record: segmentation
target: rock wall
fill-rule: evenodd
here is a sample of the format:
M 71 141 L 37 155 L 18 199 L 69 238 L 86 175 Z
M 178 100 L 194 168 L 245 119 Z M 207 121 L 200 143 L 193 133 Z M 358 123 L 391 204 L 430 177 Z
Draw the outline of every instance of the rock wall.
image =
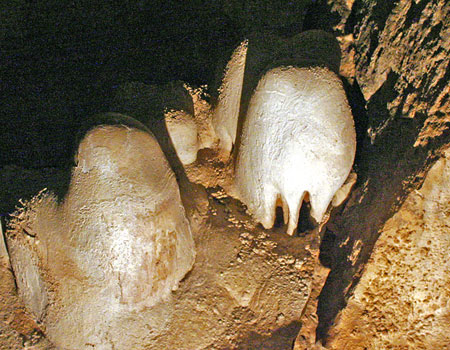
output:
M 450 248 L 450 151 L 446 151 L 446 156 L 438 160 L 429 172 L 421 189 L 410 194 L 398 212 L 385 224 L 360 281 L 346 307 L 339 315 L 337 323 L 333 328 L 327 348 L 332 349 L 449 349 L 450 339 L 448 328 L 450 321 L 450 266 L 448 255 Z
M 425 172 L 436 159 L 441 148 L 450 142 L 448 126 L 450 121 L 449 116 L 450 69 L 448 59 L 450 52 L 450 2 L 443 0 L 424 0 L 420 1 L 404 0 L 389 2 L 376 0 L 372 1 L 339 2 L 323 1 L 322 4 L 335 13 L 339 19 L 327 25 L 339 35 L 344 52 L 345 72 L 349 82 L 348 89 L 358 134 L 357 164 L 358 182 L 345 206 L 330 219 L 322 248 L 322 258 L 332 269 L 319 301 L 319 337 L 324 338 L 338 311 L 343 308 L 358 280 L 384 224 L 394 213 L 410 191 L 422 183 Z M 324 22 L 316 21 L 316 25 L 325 26 Z M 351 5 L 351 12 L 344 9 Z
M 406 215 L 407 219 L 393 218 L 386 224 L 412 191 L 420 186 L 427 172 L 449 141 L 449 100 L 450 3 L 446 0 L 398 0 L 389 2 L 380 0 L 312 0 L 304 22 L 304 29 L 318 28 L 327 29 L 337 35 L 343 52 L 341 71 L 352 108 L 358 135 L 356 162 L 358 181 L 350 197 L 344 205 L 334 212 L 323 236 L 320 259 L 331 271 L 319 298 L 318 312 L 318 336 L 329 348 L 343 348 L 350 337 L 353 348 L 401 347 L 408 343 L 427 348 L 445 348 L 447 339 L 437 325 L 434 340 L 428 340 L 430 325 L 448 322 L 446 306 L 437 299 L 425 300 L 444 279 L 438 280 L 428 291 L 405 284 L 408 293 L 397 290 L 388 273 L 403 278 L 402 270 L 421 281 L 421 286 L 429 285 L 433 275 L 445 261 L 433 235 L 429 242 L 415 244 L 437 230 L 430 232 L 420 227 L 425 204 L 434 204 L 414 195 L 406 200 L 400 216 Z M 177 329 L 180 334 L 168 331 L 154 343 L 155 349 L 169 343 L 174 348 L 288 348 L 300 327 L 302 332 L 296 345 L 303 343 L 303 349 L 311 349 L 315 339 L 315 299 L 328 270 L 317 272 L 315 266 L 319 243 L 311 238 L 288 240 L 277 231 L 268 237 L 245 219 L 237 220 L 241 213 L 230 199 L 211 196 L 201 215 L 185 204 L 187 211 L 202 221 L 207 214 L 211 221 L 204 222 L 206 229 L 197 226 L 198 262 L 175 296 L 174 316 L 167 329 Z M 30 164 L 37 166 L 56 164 L 69 157 L 67 131 L 76 129 L 82 122 L 63 118 L 74 111 L 79 116 L 110 103 L 108 95 L 110 66 L 99 69 L 103 55 L 100 49 L 91 67 L 67 72 L 63 63 L 56 64 L 45 55 L 38 58 L 26 55 L 17 61 L 15 45 L 8 53 L 7 65 L 2 69 L 11 87 L 6 95 L 9 102 L 3 115 L 10 116 L 5 126 L 11 137 L 2 139 L 8 150 L 2 153 L 2 164 Z M 183 62 L 173 63 L 179 69 L 201 77 L 212 75 L 209 69 L 216 55 L 200 60 L 195 69 L 183 70 L 186 62 L 197 61 L 197 55 L 190 55 L 171 44 L 168 56 L 158 52 L 157 59 L 134 62 L 124 70 L 140 67 L 136 74 L 111 74 L 113 83 L 139 79 L 185 78 L 187 74 L 168 74 L 167 62 L 178 55 Z M 36 181 L 33 194 L 49 183 L 53 189 L 65 181 L 46 180 L 53 175 L 46 168 L 27 173 L 21 169 L 3 169 L 1 175 L 7 194 L 23 193 Z M 22 310 L 17 295 L 2 293 L 0 330 L 14 325 L 13 344 L 26 343 L 20 335 L 41 334 L 34 322 L 26 329 L 19 324 L 24 318 L 15 316 Z M 252 6 L 233 1 L 225 10 L 231 20 L 253 16 Z M 407 312 L 393 314 L 396 324 L 379 313 L 392 304 L 389 293 L 395 293 Z M 286 30 L 301 26 L 304 4 L 298 2 L 298 20 L 269 24 L 270 29 Z M 365 271 L 385 273 L 385 285 L 365 273 L 359 287 L 355 288 L 384 226 L 384 233 Z M 185 39 L 186 31 L 181 28 L 177 41 L 158 30 L 158 42 L 186 42 L 193 47 L 210 48 Z M 67 79 L 69 87 L 49 84 L 48 90 L 40 87 L 41 81 L 51 81 L 62 76 Z M 176 28 L 167 16 L 172 10 L 171 2 L 157 14 L 166 20 L 164 26 Z M 2 267 L 1 272 L 9 293 L 15 285 L 8 269 Z M 426 319 L 404 318 L 419 306 L 428 305 L 429 309 L 420 312 Z M 429 261 L 438 261 L 427 276 L 415 267 Z M 399 270 L 389 266 L 378 256 L 379 252 L 389 253 Z M 192 202 L 198 200 L 191 187 L 181 187 L 183 203 L 191 193 Z M 389 330 L 397 325 L 406 337 L 393 341 Z M 40 145 L 39 129 L 45 129 L 50 147 Z M 270 308 L 274 299 L 290 312 L 281 313 Z M 349 307 L 342 312 L 336 326 L 329 332 L 330 327 L 351 296 Z M 150 60 L 159 78 L 144 73 Z M 221 31 L 238 25 L 218 21 Z M 69 59 L 70 64 L 85 54 L 83 50 Z M 100 72 L 94 79 L 98 87 L 93 89 L 91 71 Z M 369 289 L 365 283 L 371 282 L 380 286 L 377 290 Z M 183 28 L 191 28 L 192 22 L 188 15 Z M 410 335 L 415 332 L 425 335 L 421 341 Z M 207 27 L 207 32 L 219 36 L 223 33 Z M 413 230 L 416 243 L 404 234 Z M 147 42 L 142 42 L 137 49 L 148 50 Z M 76 85 L 79 76 L 90 83 Z M 415 227 L 404 225 L 404 221 L 414 221 Z M 264 17 L 258 24 L 267 30 Z M 51 109 L 50 118 L 40 118 Z M 347 333 L 352 328 L 357 329 L 354 335 Z M 50 68 L 41 69 L 42 61 Z M 151 9 L 138 18 L 140 22 Z M 48 48 L 58 42 L 49 41 Z M 210 42 L 220 43 L 223 37 Z M 438 260 L 425 260 L 431 256 Z M 269 313 L 261 305 L 269 307 Z

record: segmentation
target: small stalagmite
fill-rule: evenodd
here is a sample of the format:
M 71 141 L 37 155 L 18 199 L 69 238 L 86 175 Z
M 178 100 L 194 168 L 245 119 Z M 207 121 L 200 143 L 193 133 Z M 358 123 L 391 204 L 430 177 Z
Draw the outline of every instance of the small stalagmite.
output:
M 179 159 L 183 165 L 188 165 L 196 161 L 199 148 L 198 133 L 198 129 L 193 116 L 182 110 L 171 110 L 165 112 L 165 122 L 168 132 L 168 133 Z
M 246 60 L 248 41 L 244 40 L 234 51 L 230 60 L 226 66 L 222 83 L 219 89 L 219 94 L 217 106 L 214 110 L 212 121 L 215 132 L 219 140 L 219 148 L 223 153 L 224 156 L 228 156 L 232 149 L 234 142 L 235 144 L 240 109 L 241 95 L 244 82 L 244 75 Z

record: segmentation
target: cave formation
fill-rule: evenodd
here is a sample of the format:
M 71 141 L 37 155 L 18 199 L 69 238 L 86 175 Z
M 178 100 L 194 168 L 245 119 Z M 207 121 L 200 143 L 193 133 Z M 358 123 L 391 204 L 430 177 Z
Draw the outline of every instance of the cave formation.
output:
M 4 133 L 1 143 L 2 223 L 10 242 L 7 247 L 1 245 L 0 347 L 52 349 L 55 341 L 67 348 L 234 349 L 445 349 L 448 345 L 448 249 L 449 233 L 448 186 L 449 104 L 450 4 L 443 0 L 355 1 L 319 0 L 285 4 L 284 11 L 250 1 L 245 5 L 234 2 L 206 5 L 194 1 L 189 9 L 171 2 L 160 4 L 159 15 L 145 2 L 128 3 L 129 7 L 78 8 L 31 3 L 4 10 L 9 15 L 2 33 L 7 60 L 1 69 L 5 84 Z M 12 272 L 8 253 L 23 262 L 31 276 L 43 267 L 11 242 L 19 233 L 25 247 L 47 230 L 65 230 L 56 217 L 75 188 L 72 173 L 79 160 L 73 153 L 92 126 L 122 124 L 116 116 L 85 118 L 96 113 L 113 111 L 134 117 L 128 130 L 150 130 L 161 147 L 179 187 L 179 199 L 193 234 L 195 262 L 190 273 L 192 254 L 172 284 L 147 305 L 149 291 L 140 286 L 114 292 L 120 303 L 102 317 L 116 316 L 104 326 L 90 327 L 85 313 L 99 314 L 100 300 L 88 312 L 73 308 L 91 297 L 73 291 L 60 309 L 42 308 L 48 300 L 23 296 L 18 268 Z M 300 228 L 293 237 L 287 236 L 280 212 L 274 228 L 265 230 L 249 213 L 233 189 L 234 160 L 239 155 L 244 119 L 253 93 L 263 73 L 275 65 L 290 65 L 295 59 L 295 37 L 309 29 L 321 29 L 333 34 L 339 44 L 340 67 L 327 67 L 341 76 L 355 123 L 357 144 L 354 170 L 324 225 L 310 225 L 305 203 L 302 207 Z M 230 110 L 220 107 L 221 75 L 241 39 L 247 39 L 235 54 L 247 50 L 245 59 L 254 71 L 244 70 L 240 93 L 244 98 Z M 54 249 L 50 254 L 60 276 L 48 283 L 50 296 L 61 288 L 77 290 L 77 274 L 70 259 Z M 227 113 L 236 115 L 227 142 L 217 143 L 215 123 Z M 69 334 L 71 312 L 84 324 Z M 105 221 L 108 227 L 119 222 L 121 210 Z M 71 18 L 83 18 L 89 36 Z M 303 46 L 305 57 L 314 57 L 314 47 Z M 133 212 L 139 200 L 120 204 Z M 32 287 L 42 291 L 43 282 L 34 277 Z M 136 291 L 141 291 L 145 302 L 136 304 Z M 61 239 L 56 242 L 70 247 L 74 240 Z M 118 26 L 114 19 L 120 17 L 127 26 Z M 22 17 L 35 25 L 26 29 Z M 58 325 L 59 313 L 69 316 Z M 139 36 L 128 28 L 142 28 Z M 139 166 L 132 159 L 125 168 Z M 99 33 L 95 23 L 101 23 L 104 32 Z M 168 25 L 177 17 L 180 26 Z M 328 54 L 336 55 L 335 47 L 329 47 Z M 174 43 L 162 46 L 160 38 Z M 160 25 L 146 25 L 148 19 Z M 108 279 L 114 285 L 114 272 Z M 125 307 L 131 302 L 137 309 Z

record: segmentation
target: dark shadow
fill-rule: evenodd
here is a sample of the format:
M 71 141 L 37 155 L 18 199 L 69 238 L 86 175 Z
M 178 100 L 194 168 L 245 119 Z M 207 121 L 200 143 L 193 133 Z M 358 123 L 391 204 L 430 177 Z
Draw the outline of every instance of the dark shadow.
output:
M 313 0 L 306 10 L 304 23 L 303 26 L 303 30 L 320 29 L 331 32 L 333 31 L 333 27 L 339 23 L 341 19 L 339 13 L 331 11 L 331 6 L 329 1 L 323 0 Z
M 284 217 L 282 208 L 279 206 L 277 206 L 275 210 L 276 211 L 275 215 L 274 228 L 280 228 L 284 226 Z
M 300 208 L 298 224 L 297 229 L 297 234 L 301 236 L 306 234 L 305 233 L 314 229 L 317 225 L 316 221 L 311 217 L 311 205 L 309 201 L 303 201 L 301 208 Z
M 334 264 L 335 258 L 333 254 L 333 251 L 336 239 L 336 235 L 330 230 L 326 228 L 321 242 L 319 258 L 322 265 L 328 268 L 333 268 Z
M 223 52 L 239 38 L 242 24 L 235 22 L 223 11 L 221 3 L 205 3 L 201 1 L 178 2 L 173 0 L 129 1 L 126 6 L 111 3 L 104 6 L 93 6 L 87 2 L 75 6 L 69 1 L 58 1 L 50 0 L 45 2 L 31 1 L 5 9 L 5 18 L 0 29 L 2 40 L 2 61 L 0 67 L 2 102 L 0 109 L 2 136 L 0 140 L 0 165 L 11 164 L 27 168 L 56 167 L 64 166 L 69 159 L 73 137 L 86 117 L 95 114 L 109 111 L 105 109 L 112 87 L 130 81 L 161 83 L 174 80 L 183 80 L 196 85 L 211 83 L 218 56 L 222 58 Z
M 252 332 L 244 339 L 240 339 L 235 349 L 244 350 L 275 350 L 291 350 L 293 346 L 301 326 L 301 322 L 292 322 L 292 323 L 275 331 L 269 336 L 264 336 L 260 334 Z
M 368 123 L 368 119 L 366 111 L 366 102 L 363 95 L 356 78 L 351 85 L 346 79 L 342 79 L 343 84 L 349 104 L 351 108 L 352 113 L 355 125 L 356 137 L 357 145 L 355 159 L 355 166 L 359 166 L 361 159 L 361 154 L 363 151 L 364 145 L 364 141 L 367 136 Z
M 21 206 L 18 200 L 29 200 L 39 193 L 41 190 L 45 189 L 56 194 L 59 200 L 63 199 L 68 190 L 71 177 L 71 167 L 67 166 L 58 168 L 56 167 L 34 168 L 26 168 L 11 166 L 4 166 L 0 171 L 0 196 L 2 199 L 0 202 L 0 215 L 7 218 L 15 211 L 17 206 Z

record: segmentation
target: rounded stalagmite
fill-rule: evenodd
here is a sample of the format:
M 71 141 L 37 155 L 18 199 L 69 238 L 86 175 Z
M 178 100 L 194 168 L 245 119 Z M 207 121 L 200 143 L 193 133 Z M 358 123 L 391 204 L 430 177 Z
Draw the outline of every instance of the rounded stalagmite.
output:
M 196 161 L 199 148 L 198 129 L 193 116 L 182 110 L 177 111 L 175 110 L 165 112 L 165 122 L 169 136 L 179 159 L 183 165 L 188 165 Z
M 18 280 L 19 290 L 28 306 L 45 325 L 49 337 L 56 345 L 66 349 L 83 349 L 87 348 L 110 349 L 141 344 L 171 317 L 165 312 L 161 312 L 161 319 L 148 320 L 145 332 L 138 327 L 131 331 L 126 322 L 136 323 L 141 311 L 159 307 L 170 300 L 171 292 L 177 288 L 180 281 L 192 267 L 195 257 L 195 249 L 190 227 L 183 208 L 175 176 L 153 135 L 145 129 L 119 125 L 99 125 L 89 130 L 79 144 L 76 166 L 73 170 L 69 189 L 62 203 L 58 204 L 54 196 L 44 196 L 24 211 L 16 223 L 16 230 L 9 235 L 13 267 Z
M 326 68 L 302 68 L 287 66 L 270 70 L 261 78 L 251 99 L 245 121 L 237 160 L 235 184 L 240 198 L 247 206 L 257 221 L 262 223 L 265 228 L 270 228 L 274 225 L 276 204 L 283 206 L 284 219 L 288 226 L 288 233 L 292 235 L 296 228 L 303 199 L 308 196 L 311 203 L 311 216 L 320 223 L 336 191 L 341 187 L 348 176 L 352 167 L 356 148 L 356 138 L 353 119 L 342 84 L 337 75 Z

